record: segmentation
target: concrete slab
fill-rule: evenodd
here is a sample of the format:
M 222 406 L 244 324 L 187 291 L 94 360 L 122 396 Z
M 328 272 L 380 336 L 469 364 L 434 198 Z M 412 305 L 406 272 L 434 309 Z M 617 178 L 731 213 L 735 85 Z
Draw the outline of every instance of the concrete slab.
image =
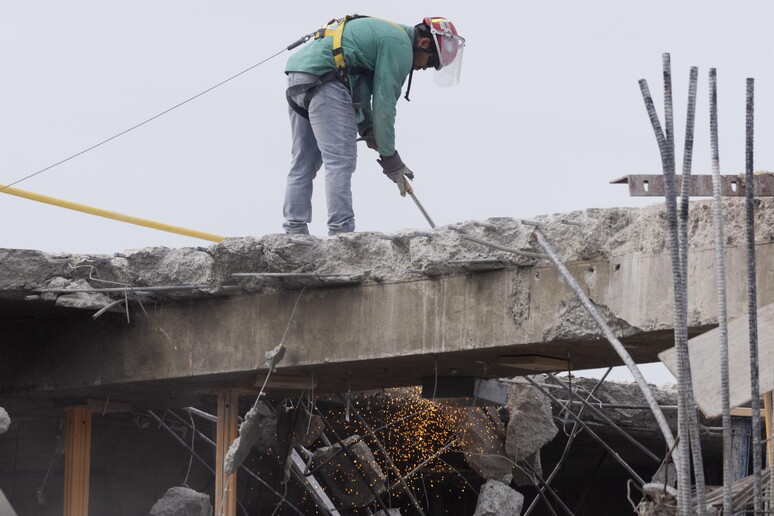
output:
M 547 262 L 490 249 L 461 239 L 460 231 L 512 248 L 534 251 L 530 228 L 505 217 L 424 232 L 408 231 L 390 235 L 363 233 L 324 238 L 280 235 L 228 240 L 208 248 L 182 249 L 151 248 L 108 256 L 49 255 L 35 251 L 0 250 L 0 396 L 61 398 L 81 396 L 163 406 L 226 388 L 256 391 L 256 377 L 265 371 L 265 353 L 284 341 L 288 351 L 277 373 L 317 383 L 320 393 L 419 384 L 425 377 L 459 375 L 492 378 L 535 373 L 534 367 L 521 371 L 498 361 L 502 356 L 537 355 L 571 363 L 574 369 L 619 365 L 619 359 L 556 272 Z M 671 267 L 662 206 L 640 209 L 597 209 L 540 217 L 542 229 L 637 362 L 650 362 L 672 344 Z M 716 325 L 711 211 L 709 202 L 692 203 L 689 302 L 689 330 L 694 336 Z M 743 199 L 725 203 L 729 314 L 734 318 L 745 310 Z M 774 255 L 774 202 L 762 199 L 757 221 L 760 306 L 774 302 Z M 130 299 L 130 323 L 122 313 L 106 313 L 93 320 L 94 308 L 61 308 L 51 302 L 86 281 L 94 290 L 109 287 L 111 300 Z M 497 263 L 495 270 L 461 267 L 471 263 Z M 358 278 L 355 284 L 334 284 L 325 278 Z M 234 277 L 238 273 L 259 273 L 259 277 Z M 65 291 L 47 289 L 54 280 Z M 142 308 L 133 295 L 143 291 Z M 580 226 L 562 224 L 565 219 L 579 221 Z M 36 302 L 24 301 L 27 296 L 40 296 Z
M 706 417 L 719 417 L 722 413 L 720 358 L 720 330 L 716 328 L 690 340 L 688 345 L 695 401 Z M 748 321 L 746 315 L 728 323 L 728 347 L 729 399 L 731 408 L 743 406 L 751 401 L 751 382 Z M 774 304 L 770 304 L 758 310 L 759 392 L 763 394 L 774 390 Z M 677 353 L 674 347 L 659 354 L 659 358 L 676 377 L 677 375 Z

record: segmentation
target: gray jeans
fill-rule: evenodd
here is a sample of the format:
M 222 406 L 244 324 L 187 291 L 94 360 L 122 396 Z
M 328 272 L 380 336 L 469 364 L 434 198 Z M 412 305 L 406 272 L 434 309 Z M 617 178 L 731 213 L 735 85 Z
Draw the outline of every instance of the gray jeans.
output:
M 312 219 L 312 204 L 313 180 L 321 166 L 325 164 L 325 180 L 329 235 L 355 231 L 354 213 L 352 208 L 351 177 L 356 167 L 357 148 L 356 144 L 357 126 L 351 95 L 346 87 L 338 81 L 330 81 L 316 88 L 308 107 L 309 119 L 305 119 L 290 108 L 289 112 L 292 137 L 291 167 L 288 176 L 283 211 L 285 220 L 283 227 L 286 233 L 309 234 L 307 225 Z M 288 86 L 312 82 L 317 78 L 310 74 L 296 72 L 288 74 Z M 303 106 L 304 94 L 299 94 L 292 100 Z

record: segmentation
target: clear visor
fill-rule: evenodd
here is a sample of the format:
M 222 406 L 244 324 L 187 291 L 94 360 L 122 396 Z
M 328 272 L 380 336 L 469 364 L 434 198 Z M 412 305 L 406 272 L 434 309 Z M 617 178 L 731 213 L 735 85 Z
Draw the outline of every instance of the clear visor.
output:
M 443 64 L 442 68 L 434 72 L 434 80 L 435 84 L 441 87 L 449 87 L 457 85 L 460 81 L 462 60 L 464 48 L 464 39 L 459 38 L 461 41 L 452 60 L 447 64 Z

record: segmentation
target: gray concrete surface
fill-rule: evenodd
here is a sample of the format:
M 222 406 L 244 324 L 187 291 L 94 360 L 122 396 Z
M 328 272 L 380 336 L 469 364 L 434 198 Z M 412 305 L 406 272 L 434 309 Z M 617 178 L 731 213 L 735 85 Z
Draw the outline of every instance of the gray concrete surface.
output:
M 362 233 L 320 239 L 308 236 L 268 235 L 262 238 L 231 239 L 204 249 L 143 249 L 110 256 L 50 255 L 36 251 L 0 250 L 0 390 L 3 396 L 33 395 L 50 397 L 113 396 L 114 400 L 166 405 L 172 400 L 225 387 L 254 388 L 254 372 L 264 368 L 264 354 L 283 340 L 288 352 L 276 372 L 313 379 L 322 392 L 418 384 L 423 377 L 458 374 L 495 377 L 531 372 L 503 366 L 502 356 L 536 354 L 571 360 L 574 369 L 621 363 L 556 272 L 546 261 L 520 257 L 462 240 L 460 231 L 510 247 L 531 250 L 530 228 L 513 219 L 491 219 L 481 223 L 465 223 L 428 232 L 405 232 L 393 235 Z M 671 270 L 663 209 L 657 206 L 641 209 L 598 209 L 540 217 L 546 234 L 637 361 L 656 361 L 656 354 L 672 344 Z M 692 204 L 689 311 L 691 334 L 701 333 L 716 323 L 713 248 L 710 203 L 702 200 Z M 725 203 L 729 315 L 738 316 L 745 310 L 743 206 L 737 199 Z M 95 288 L 129 285 L 130 323 L 124 313 L 107 313 L 93 321 L 94 297 L 80 305 L 73 299 L 82 293 L 37 293 L 44 286 L 82 286 L 84 281 Z M 774 300 L 774 216 L 770 200 L 761 200 L 757 223 L 760 307 Z M 143 288 L 197 284 L 194 289 L 144 293 L 141 308 L 134 295 Z M 262 273 L 261 278 L 235 278 L 234 272 Z M 580 227 L 561 224 L 562 218 L 580 221 Z M 50 300 L 24 301 L 36 293 Z M 124 292 L 109 293 L 111 299 L 123 299 Z

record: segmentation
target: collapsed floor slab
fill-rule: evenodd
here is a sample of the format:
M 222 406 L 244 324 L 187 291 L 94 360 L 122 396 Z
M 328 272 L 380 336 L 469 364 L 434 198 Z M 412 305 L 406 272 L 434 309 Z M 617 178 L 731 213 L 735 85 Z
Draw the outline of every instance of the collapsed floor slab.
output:
M 489 219 L 426 232 L 408 231 L 391 235 L 360 233 L 324 238 L 278 235 L 230 240 L 205 248 L 181 249 L 152 248 L 109 256 L 50 255 L 36 251 L 0 250 L 0 352 L 6 358 L 0 366 L 0 393 L 62 397 L 93 396 L 168 405 L 171 397 L 206 393 L 225 387 L 255 388 L 255 372 L 264 369 L 264 354 L 284 339 L 289 351 L 277 373 L 332 391 L 417 384 L 425 377 L 462 374 L 491 377 L 531 372 L 506 365 L 514 355 L 550 356 L 575 369 L 620 363 L 554 269 L 545 262 L 488 248 L 461 238 L 463 232 L 512 248 L 534 251 L 530 228 L 513 219 Z M 670 265 L 662 208 L 658 206 L 642 209 L 599 209 L 541 217 L 543 231 L 638 362 L 656 361 L 656 354 L 671 344 L 672 323 Z M 702 201 L 691 205 L 690 326 L 694 334 L 715 325 L 712 234 L 709 203 Z M 743 212 L 738 199 L 726 202 L 728 262 L 743 260 Z M 774 258 L 772 210 L 759 209 L 759 264 Z M 762 303 L 774 301 L 774 271 L 761 264 L 758 283 Z M 729 281 L 730 315 L 744 311 L 743 281 Z M 106 295 L 121 313 L 94 313 L 107 301 L 92 294 Z M 580 226 L 562 224 L 567 218 L 580 222 Z

